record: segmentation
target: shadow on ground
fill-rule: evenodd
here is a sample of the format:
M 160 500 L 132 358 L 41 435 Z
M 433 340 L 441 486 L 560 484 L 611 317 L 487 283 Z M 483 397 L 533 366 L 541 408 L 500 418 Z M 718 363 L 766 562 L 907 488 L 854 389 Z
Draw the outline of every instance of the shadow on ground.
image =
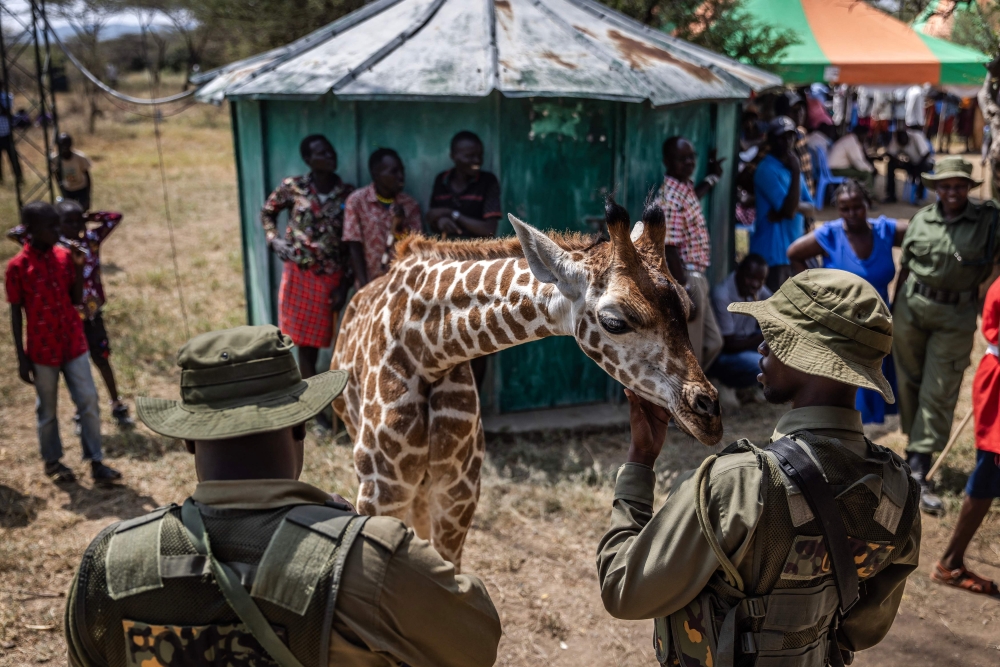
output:
M 76 482 L 59 485 L 69 496 L 69 502 L 62 505 L 62 509 L 73 512 L 89 520 L 96 520 L 113 517 L 125 520 L 143 515 L 160 505 L 152 496 L 141 495 L 130 487 L 123 485 L 117 485 L 106 487 L 85 487 Z
M 125 457 L 136 460 L 145 461 L 152 461 L 161 459 L 166 453 L 187 451 L 182 441 L 174 439 L 151 436 L 135 430 L 127 430 L 104 436 L 102 440 L 102 446 L 105 453 L 109 458 Z
M 24 494 L 8 486 L 0 485 L 0 528 L 20 528 L 25 527 L 37 518 L 37 513 L 46 506 L 46 501 L 42 498 L 28 494 Z

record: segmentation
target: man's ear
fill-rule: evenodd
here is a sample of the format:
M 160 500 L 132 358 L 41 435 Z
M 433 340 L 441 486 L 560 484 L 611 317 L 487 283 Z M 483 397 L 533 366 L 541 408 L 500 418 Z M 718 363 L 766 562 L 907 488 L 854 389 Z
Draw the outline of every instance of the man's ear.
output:
M 196 451 L 195 441 L 189 440 L 184 440 L 184 442 L 188 452 L 193 455 Z
M 306 424 L 303 422 L 292 427 L 292 436 L 295 441 L 304 441 L 306 437 Z
M 507 215 L 518 237 L 530 269 L 535 278 L 542 282 L 554 284 L 560 292 L 569 299 L 574 300 L 582 294 L 586 287 L 586 275 L 580 263 L 572 259 L 569 252 L 561 248 L 550 238 L 542 232 L 512 215 Z

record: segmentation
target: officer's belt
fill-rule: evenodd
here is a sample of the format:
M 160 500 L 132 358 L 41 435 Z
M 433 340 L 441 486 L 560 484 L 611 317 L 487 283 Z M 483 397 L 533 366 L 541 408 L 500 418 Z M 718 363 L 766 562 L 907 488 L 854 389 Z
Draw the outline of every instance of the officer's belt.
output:
M 914 286 L 914 292 L 935 302 L 947 305 L 958 305 L 967 303 L 973 300 L 976 294 L 976 290 L 956 291 L 933 288 L 921 282 L 915 277 L 911 276 Z

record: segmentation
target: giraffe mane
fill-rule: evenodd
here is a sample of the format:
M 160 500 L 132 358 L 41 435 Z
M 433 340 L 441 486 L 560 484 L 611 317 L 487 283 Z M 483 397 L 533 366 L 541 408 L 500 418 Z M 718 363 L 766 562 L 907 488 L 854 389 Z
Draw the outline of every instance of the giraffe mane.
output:
M 418 235 L 409 235 L 397 245 L 396 252 L 398 261 L 410 256 L 432 259 L 450 259 L 472 261 L 524 257 L 520 242 L 516 236 L 500 238 L 489 238 L 445 241 Z M 568 233 L 550 231 L 546 234 L 560 247 L 568 251 L 587 251 L 608 241 L 599 235 L 574 232 Z

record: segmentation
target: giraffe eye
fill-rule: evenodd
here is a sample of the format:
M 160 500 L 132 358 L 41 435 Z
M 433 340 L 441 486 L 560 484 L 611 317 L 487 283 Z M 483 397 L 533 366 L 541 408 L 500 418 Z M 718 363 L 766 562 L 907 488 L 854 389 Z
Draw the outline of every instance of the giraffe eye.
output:
M 601 325 L 608 333 L 615 334 L 624 334 L 631 330 L 631 328 L 624 320 L 606 315 L 600 314 L 598 318 Z

